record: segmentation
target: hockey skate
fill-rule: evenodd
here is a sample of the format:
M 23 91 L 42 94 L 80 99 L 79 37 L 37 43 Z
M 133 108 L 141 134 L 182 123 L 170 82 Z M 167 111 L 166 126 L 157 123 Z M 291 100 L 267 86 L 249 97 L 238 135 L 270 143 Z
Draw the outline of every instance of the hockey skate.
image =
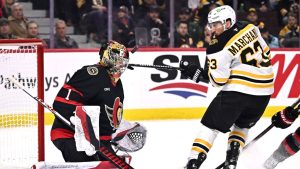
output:
M 224 168 L 222 169 L 236 169 L 237 162 L 239 154 L 240 143 L 236 141 L 232 141 L 230 144 L 230 148 L 231 149 L 227 150 L 226 160 L 224 166 Z
M 206 158 L 206 154 L 202 152 L 200 153 L 199 154 L 197 159 L 190 159 L 186 167 L 184 168 L 187 169 L 199 169 L 199 168 Z

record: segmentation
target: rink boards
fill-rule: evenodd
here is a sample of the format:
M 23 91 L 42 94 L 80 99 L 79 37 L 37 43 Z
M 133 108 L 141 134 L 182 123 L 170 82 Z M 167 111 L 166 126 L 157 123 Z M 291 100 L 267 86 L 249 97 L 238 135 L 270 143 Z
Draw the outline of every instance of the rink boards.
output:
M 174 70 L 167 70 L 148 68 L 139 68 L 137 67 L 133 70 L 127 70 L 121 77 L 123 83 L 125 96 L 124 105 L 124 118 L 131 120 L 164 119 L 189 119 L 200 118 L 215 95 L 221 89 L 212 87 L 209 83 L 203 81 L 197 84 L 190 80 L 184 79 L 181 75 L 180 71 Z M 44 73 L 45 79 L 44 83 L 46 103 L 51 104 L 60 88 L 72 75 L 75 71 L 85 65 L 96 64 L 99 60 L 98 49 L 84 50 L 78 50 L 46 50 L 44 56 Z M 300 49 L 289 50 L 285 49 L 275 49 L 271 51 L 273 65 L 275 76 L 275 90 L 269 105 L 264 115 L 268 117 L 284 107 L 293 103 L 300 94 Z M 150 48 L 148 49 L 142 48 L 130 56 L 130 63 L 156 65 L 168 65 L 178 67 L 180 60 L 187 60 L 200 65 L 204 68 L 206 60 L 206 54 L 204 49 L 166 49 Z M 46 123 L 51 123 L 53 116 L 46 112 Z M 21 74 L 19 78 L 28 78 Z

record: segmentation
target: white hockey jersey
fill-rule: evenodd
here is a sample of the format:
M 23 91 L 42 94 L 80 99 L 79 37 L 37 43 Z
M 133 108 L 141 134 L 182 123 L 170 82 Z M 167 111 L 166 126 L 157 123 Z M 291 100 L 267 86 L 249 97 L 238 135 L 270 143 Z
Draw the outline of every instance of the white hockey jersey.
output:
M 252 24 L 237 22 L 234 26 L 216 38 L 211 41 L 210 45 L 207 49 L 207 54 L 209 70 L 208 75 L 211 83 L 215 86 L 223 86 L 222 91 L 235 91 L 252 95 L 272 95 L 274 88 L 273 80 L 274 76 L 270 59 L 270 50 L 268 46 L 261 36 L 258 28 Z

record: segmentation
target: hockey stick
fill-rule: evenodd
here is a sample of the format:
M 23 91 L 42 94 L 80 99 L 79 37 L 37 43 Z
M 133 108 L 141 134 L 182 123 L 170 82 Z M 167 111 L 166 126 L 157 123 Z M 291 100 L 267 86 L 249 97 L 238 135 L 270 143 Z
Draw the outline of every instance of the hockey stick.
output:
M 141 64 L 130 64 L 127 66 L 133 67 L 131 66 L 138 67 L 151 68 L 162 69 L 177 70 L 182 70 L 182 68 L 169 66 L 165 65 L 155 65 Z
M 56 111 L 50 106 L 37 97 L 32 96 L 24 87 L 24 86 L 17 81 L 14 77 L 8 77 L 9 80 L 16 85 L 32 98 L 42 105 L 44 107 L 50 111 L 52 113 L 65 124 L 69 127 L 74 131 L 75 131 L 75 129 L 73 125 L 72 126 L 71 122 L 66 119 L 60 114 Z
M 182 70 L 182 69 L 178 67 L 174 67 L 165 65 L 156 65 L 140 64 L 128 64 L 128 67 L 127 68 L 131 70 L 134 70 L 133 66 L 134 67 L 138 67 L 151 68 L 162 69 L 177 70 Z M 133 46 L 135 47 L 131 50 L 131 54 L 133 54 L 140 48 L 137 46 Z
M 243 148 L 243 151 L 248 150 L 246 149 L 252 146 L 250 145 L 252 145 L 256 142 L 270 130 L 274 127 L 274 124 L 273 123 L 270 125 L 258 135 Z M 290 106 L 293 108 L 295 108 L 300 102 L 300 98 L 299 98 Z M 224 167 L 225 163 L 224 161 L 223 163 L 219 165 L 216 169 L 222 169 Z
M 8 77 L 9 81 L 10 81 L 16 85 L 21 89 L 28 95 L 35 100 L 52 113 L 65 124 L 69 127 L 74 131 L 75 131 L 75 127 L 72 125 L 70 121 L 65 118 L 59 113 L 56 111 L 50 106 L 44 102 L 44 101 L 37 97 L 32 96 L 24 87 L 24 86 L 17 81 L 14 77 Z M 100 142 L 100 146 L 99 150 L 101 151 L 97 151 L 95 152 L 100 153 L 100 155 L 104 157 L 113 164 L 117 167 L 121 169 L 134 169 L 130 165 L 123 161 L 120 157 L 116 155 L 112 152 L 104 145 Z M 93 146 L 97 147 L 96 145 Z

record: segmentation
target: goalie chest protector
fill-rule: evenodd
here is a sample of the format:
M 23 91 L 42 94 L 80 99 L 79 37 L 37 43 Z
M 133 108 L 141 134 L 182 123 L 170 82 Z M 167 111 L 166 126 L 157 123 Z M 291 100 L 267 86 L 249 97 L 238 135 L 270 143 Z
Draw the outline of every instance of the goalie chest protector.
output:
M 85 66 L 74 73 L 70 80 L 61 88 L 57 95 L 53 104 L 53 108 L 63 116 L 67 119 L 70 119 L 77 106 L 87 105 L 95 105 L 100 106 L 101 113 L 100 114 L 100 135 L 104 138 L 110 139 L 112 134 L 117 128 L 122 118 L 123 108 L 123 104 L 124 94 L 121 79 L 114 85 L 111 81 L 111 79 L 106 69 L 97 65 L 88 65 L 90 66 Z M 67 126 L 63 124 L 60 120 L 56 118 L 52 127 L 51 135 L 51 139 L 54 140 L 58 138 L 72 138 L 73 134 Z

